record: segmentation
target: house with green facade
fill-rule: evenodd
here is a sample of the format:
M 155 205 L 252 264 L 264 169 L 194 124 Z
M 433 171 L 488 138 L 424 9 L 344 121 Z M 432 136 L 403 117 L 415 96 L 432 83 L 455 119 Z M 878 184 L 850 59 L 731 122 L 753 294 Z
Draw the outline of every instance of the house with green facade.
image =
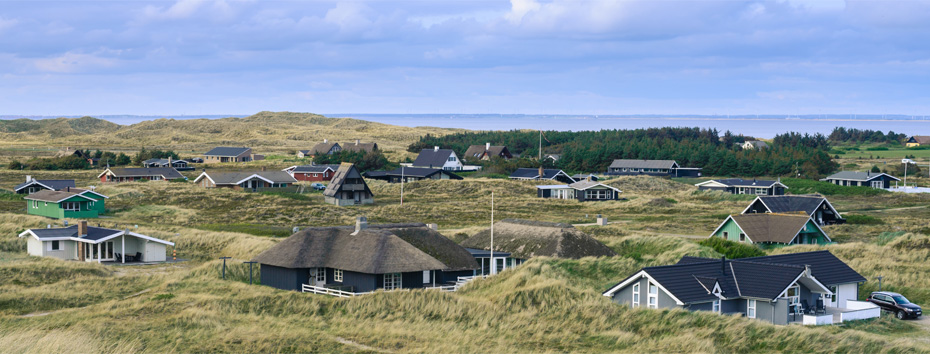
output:
M 95 218 L 105 212 L 105 201 L 108 197 L 96 192 L 89 190 L 73 188 L 59 191 L 43 190 L 36 192 L 25 197 L 27 210 L 27 214 L 34 215 L 44 216 L 52 218 Z
M 714 231 L 710 237 L 720 237 L 731 241 L 772 246 L 777 245 L 806 244 L 826 244 L 832 242 L 828 236 L 807 213 L 759 213 L 757 214 L 745 214 L 728 216 Z

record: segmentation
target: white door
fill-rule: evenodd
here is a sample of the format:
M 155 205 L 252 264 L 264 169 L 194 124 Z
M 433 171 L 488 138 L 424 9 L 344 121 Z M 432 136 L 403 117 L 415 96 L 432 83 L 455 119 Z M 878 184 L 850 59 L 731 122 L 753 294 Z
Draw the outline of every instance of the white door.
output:
M 309 273 L 309 279 L 310 285 L 315 286 L 324 286 L 326 283 L 326 275 L 325 268 L 310 268 Z

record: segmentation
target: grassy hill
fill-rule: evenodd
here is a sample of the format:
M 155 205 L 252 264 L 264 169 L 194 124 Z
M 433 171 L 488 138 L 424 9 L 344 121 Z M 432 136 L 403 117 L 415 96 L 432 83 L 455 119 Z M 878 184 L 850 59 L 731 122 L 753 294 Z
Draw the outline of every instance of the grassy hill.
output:
M 129 125 L 119 125 L 91 117 L 72 119 L 64 118 L 40 120 L 19 119 L 15 120 L 0 120 L 0 148 L 19 150 L 36 147 L 50 155 L 59 148 L 70 147 L 83 149 L 126 150 L 137 150 L 141 147 L 172 149 L 186 157 L 199 155 L 215 146 L 250 146 L 258 154 L 285 153 L 300 149 L 307 149 L 325 139 L 342 143 L 353 142 L 357 139 L 367 142 L 375 142 L 393 158 L 412 156 L 404 148 L 424 134 L 443 135 L 460 130 L 452 129 L 421 127 L 413 128 L 396 126 L 347 118 L 331 118 L 309 113 L 275 112 L 261 112 L 244 118 L 202 119 L 179 120 L 171 119 L 157 119 Z

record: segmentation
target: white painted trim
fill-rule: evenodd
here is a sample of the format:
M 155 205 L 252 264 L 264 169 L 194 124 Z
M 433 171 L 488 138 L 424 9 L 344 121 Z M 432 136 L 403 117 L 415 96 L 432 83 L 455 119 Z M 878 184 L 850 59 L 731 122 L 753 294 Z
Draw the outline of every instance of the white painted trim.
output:
M 695 184 L 695 186 L 700 187 L 708 187 L 707 185 L 704 184 L 713 184 L 715 185 L 709 186 L 710 187 L 729 187 L 730 186 L 717 182 L 717 180 L 709 180 L 699 183 Z
M 82 195 L 86 193 L 91 193 L 106 199 L 109 199 L 109 197 L 96 192 L 88 189 L 89 190 L 85 190 L 82 192 L 77 194 Z
M 208 172 L 202 172 L 202 174 L 197 177 L 193 182 L 194 183 L 199 183 L 197 182 L 201 180 L 201 178 L 205 177 L 209 180 L 215 185 L 216 185 L 215 181 L 212 180 L 207 173 Z
M 644 270 L 640 270 L 640 271 L 629 277 L 624 281 L 601 294 L 604 296 L 611 297 L 619 290 L 623 288 L 631 283 L 635 280 L 646 278 L 657 285 L 657 287 L 663 291 L 676 302 L 677 305 L 684 305 L 684 303 L 676 297 L 670 292 L 666 289 L 657 281 L 653 278 Z M 648 288 L 647 291 L 648 294 Z
M 803 224 L 801 228 L 797 231 L 795 235 L 787 244 L 792 244 L 798 236 L 802 229 L 803 230 L 806 226 L 808 222 L 809 222 L 815 225 L 820 232 L 824 235 L 828 242 L 832 242 L 832 241 L 826 233 L 822 229 L 818 224 L 817 222 L 813 220 L 811 216 L 808 216 L 808 221 Z
M 31 183 L 26 184 L 21 187 L 14 190 L 14 192 L 17 192 L 21 190 L 29 187 L 33 185 L 33 184 L 37 184 L 50 190 L 55 190 L 55 189 L 49 186 L 43 184 L 38 181 L 39 180 L 34 180 L 34 179 L 30 181 Z
M 112 174 L 112 171 L 108 168 L 107 168 L 100 174 L 95 178 L 99 178 L 109 173 L 110 174 Z
M 746 237 L 746 239 L 750 241 L 750 243 L 755 243 L 738 223 L 732 215 L 731 215 L 726 219 L 712 232 L 708 238 L 712 237 L 725 225 L 728 220 L 733 219 L 733 221 L 743 233 Z M 741 241 L 737 241 L 735 242 L 739 242 Z
M 754 205 L 756 201 L 760 201 L 766 209 L 767 210 L 770 212 L 771 212 L 770 208 L 762 201 L 760 196 L 758 196 L 739 214 L 747 214 L 747 211 Z
M 736 277 L 735 272 L 732 261 L 729 264 L 731 271 L 731 275 L 733 279 L 735 285 L 738 292 L 738 297 L 742 297 L 741 290 Z

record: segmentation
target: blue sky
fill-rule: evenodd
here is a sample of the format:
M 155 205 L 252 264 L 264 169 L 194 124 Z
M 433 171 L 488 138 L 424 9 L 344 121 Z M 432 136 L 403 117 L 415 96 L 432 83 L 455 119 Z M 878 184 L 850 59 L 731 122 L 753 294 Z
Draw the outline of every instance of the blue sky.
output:
M 106 114 L 247 114 L 265 110 L 334 113 L 703 114 L 781 114 L 856 113 L 930 115 L 930 1 L 757 0 L 699 1 L 646 0 L 582 1 L 572 0 L 444 1 L 8 1 L 0 0 L 0 114 L 49 115 Z

